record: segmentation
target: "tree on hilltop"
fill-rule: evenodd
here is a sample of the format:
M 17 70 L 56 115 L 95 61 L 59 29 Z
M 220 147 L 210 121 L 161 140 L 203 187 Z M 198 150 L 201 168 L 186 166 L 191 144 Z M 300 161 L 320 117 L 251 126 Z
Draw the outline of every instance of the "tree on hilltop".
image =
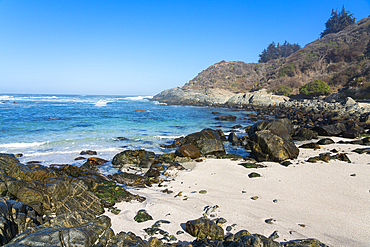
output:
M 325 24 L 326 28 L 321 34 L 320 38 L 330 33 L 336 33 L 342 30 L 346 27 L 350 25 L 355 23 L 355 19 L 353 16 L 353 14 L 348 11 L 346 11 L 344 5 L 343 5 L 342 9 L 340 12 L 337 10 L 332 9 L 332 13 L 331 16 Z
M 285 40 L 284 44 L 280 45 L 279 42 L 276 46 L 275 42 L 270 43 L 267 48 L 263 50 L 261 54 L 259 54 L 260 60 L 257 62 L 261 63 L 265 63 L 271 60 L 284 57 L 288 57 L 289 56 L 295 52 L 301 49 L 300 45 L 298 44 L 291 44 Z

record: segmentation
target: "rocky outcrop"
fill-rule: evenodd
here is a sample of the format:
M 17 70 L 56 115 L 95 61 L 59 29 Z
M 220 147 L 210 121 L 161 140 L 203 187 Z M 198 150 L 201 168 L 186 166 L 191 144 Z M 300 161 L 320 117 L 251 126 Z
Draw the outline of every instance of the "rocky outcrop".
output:
M 290 101 L 288 97 L 270 94 L 265 90 L 261 90 L 253 93 L 241 93 L 234 96 L 229 99 L 228 98 L 227 105 L 233 107 L 246 105 L 263 106 L 276 106 L 287 101 Z
M 164 91 L 156 95 L 151 99 L 158 102 L 174 105 L 189 105 L 204 106 L 221 105 L 226 103 L 228 99 L 235 95 L 235 94 L 229 91 L 221 89 L 192 90 L 186 89 L 179 87 L 174 88 L 170 89 Z
M 254 91 L 261 88 L 273 91 L 282 86 L 286 86 L 291 88 L 294 95 L 299 93 L 299 87 L 313 80 L 322 80 L 328 83 L 333 92 L 340 88 L 345 88 L 342 94 L 355 95 L 357 97 L 368 98 L 370 75 L 370 61 L 367 57 L 368 49 L 370 38 L 370 17 L 369 17 L 349 26 L 337 33 L 329 34 L 306 45 L 305 47 L 286 58 L 271 60 L 266 63 L 227 62 L 223 61 L 210 66 L 184 85 L 185 89 L 200 90 L 222 88 L 231 92 L 242 93 L 249 91 Z

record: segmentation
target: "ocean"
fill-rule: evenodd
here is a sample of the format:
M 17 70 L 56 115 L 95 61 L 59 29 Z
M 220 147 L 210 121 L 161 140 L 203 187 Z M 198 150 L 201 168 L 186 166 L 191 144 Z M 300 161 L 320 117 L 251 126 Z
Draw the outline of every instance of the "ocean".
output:
M 90 150 L 97 151 L 97 156 L 111 161 L 115 154 L 125 150 L 144 149 L 159 154 L 175 151 L 171 149 L 163 149 L 161 145 L 171 143 L 174 138 L 200 131 L 205 128 L 222 129 L 227 135 L 231 130 L 232 126 L 240 124 L 243 128 L 235 130 L 238 136 L 244 135 L 244 128 L 254 123 L 247 119 L 246 114 L 251 113 L 246 111 L 233 111 L 232 109 L 222 108 L 164 105 L 154 101 L 150 101 L 151 96 L 101 96 L 79 95 L 38 95 L 2 94 L 0 98 L 0 153 L 24 154 L 19 158 L 22 163 L 33 161 L 40 161 L 43 165 L 58 164 L 71 164 L 80 165 L 84 161 L 74 161 L 81 151 Z M 232 122 L 219 121 L 215 120 L 216 115 L 212 113 L 214 110 L 225 115 L 232 115 L 237 116 L 237 120 Z M 225 144 L 228 152 L 245 156 L 249 154 L 244 149 Z

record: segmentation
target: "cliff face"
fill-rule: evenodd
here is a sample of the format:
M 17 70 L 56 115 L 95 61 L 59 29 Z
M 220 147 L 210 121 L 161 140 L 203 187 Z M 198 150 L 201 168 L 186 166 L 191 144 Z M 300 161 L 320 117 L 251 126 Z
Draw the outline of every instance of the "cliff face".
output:
M 370 17 L 362 20 L 346 28 L 339 33 L 329 34 L 308 44 L 302 49 L 288 57 L 274 60 L 264 63 L 227 62 L 223 61 L 215 64 L 200 73 L 181 88 L 194 90 L 215 89 L 222 89 L 237 93 L 258 90 L 262 88 L 272 91 L 280 86 L 287 86 L 293 89 L 293 94 L 298 92 L 299 87 L 313 80 L 322 80 L 328 83 L 333 91 L 343 88 L 347 88 L 350 96 L 366 98 L 370 96 Z

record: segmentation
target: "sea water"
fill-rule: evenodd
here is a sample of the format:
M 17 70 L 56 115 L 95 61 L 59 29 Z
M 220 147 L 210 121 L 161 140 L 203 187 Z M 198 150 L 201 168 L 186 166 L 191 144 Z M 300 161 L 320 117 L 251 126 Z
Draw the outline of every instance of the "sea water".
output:
M 151 96 L 100 96 L 78 95 L 34 95 L 4 94 L 0 97 L 0 153 L 22 154 L 20 162 L 39 161 L 44 165 L 57 164 L 79 164 L 74 159 L 79 156 L 81 151 L 90 150 L 97 151 L 97 156 L 111 161 L 115 154 L 125 150 L 144 149 L 159 154 L 175 151 L 171 149 L 167 149 L 160 147 L 172 142 L 174 138 L 200 131 L 205 128 L 222 129 L 226 134 L 230 132 L 233 125 L 239 124 L 245 127 L 254 123 L 245 117 L 249 112 L 222 108 L 164 105 L 154 101 L 150 101 Z M 232 122 L 219 121 L 215 120 L 216 115 L 212 113 L 213 111 L 237 116 L 237 120 Z M 246 151 L 241 148 L 237 148 L 227 144 L 227 152 L 247 155 Z M 245 134 L 242 128 L 236 131 L 239 136 Z

